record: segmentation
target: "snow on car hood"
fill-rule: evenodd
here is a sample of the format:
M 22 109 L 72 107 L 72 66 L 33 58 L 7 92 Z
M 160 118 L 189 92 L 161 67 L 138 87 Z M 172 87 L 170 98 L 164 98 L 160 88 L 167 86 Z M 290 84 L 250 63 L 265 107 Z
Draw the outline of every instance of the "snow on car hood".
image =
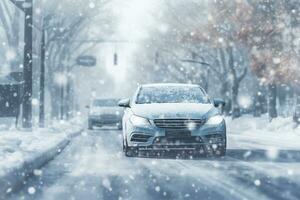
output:
M 165 118 L 195 118 L 193 119 L 202 118 L 207 118 L 206 114 L 213 109 L 215 109 L 213 105 L 212 104 L 208 104 L 186 103 L 164 103 L 162 104 L 136 104 L 132 105 L 132 110 L 134 114 L 143 117 L 150 119 Z
M 119 107 L 92 107 L 90 111 L 91 114 L 115 114 L 119 113 L 120 115 L 123 114 L 123 109 Z

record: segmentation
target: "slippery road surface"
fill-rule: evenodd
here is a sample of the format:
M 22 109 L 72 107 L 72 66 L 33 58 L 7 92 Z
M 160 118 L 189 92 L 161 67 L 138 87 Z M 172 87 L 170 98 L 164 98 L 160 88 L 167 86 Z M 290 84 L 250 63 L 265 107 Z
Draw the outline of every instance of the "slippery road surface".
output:
M 259 141 L 239 136 L 239 133 L 228 133 L 229 149 L 226 158 L 198 158 L 194 159 L 154 158 L 128 158 L 123 155 L 121 147 L 121 132 L 111 129 L 101 129 L 86 132 L 74 139 L 68 147 L 57 157 L 43 168 L 35 171 L 34 175 L 27 180 L 21 188 L 8 199 L 43 199 L 47 200 L 72 199 L 87 199 L 91 200 L 96 199 L 186 199 L 261 199 L 300 199 L 300 152 L 295 150 L 282 150 L 273 153 L 277 155 L 272 159 L 272 151 L 267 151 L 259 148 Z

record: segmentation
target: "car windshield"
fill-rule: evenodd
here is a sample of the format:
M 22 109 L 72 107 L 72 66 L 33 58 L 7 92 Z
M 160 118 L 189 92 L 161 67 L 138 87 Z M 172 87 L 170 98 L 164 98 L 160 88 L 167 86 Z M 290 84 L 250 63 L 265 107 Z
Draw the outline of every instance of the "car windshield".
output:
M 96 107 L 116 107 L 118 103 L 118 100 L 116 99 L 98 99 L 93 101 L 93 106 Z
M 209 103 L 209 101 L 206 95 L 201 89 L 200 87 L 172 86 L 167 86 L 163 87 L 142 87 L 137 97 L 136 103 L 139 104 L 164 103 Z

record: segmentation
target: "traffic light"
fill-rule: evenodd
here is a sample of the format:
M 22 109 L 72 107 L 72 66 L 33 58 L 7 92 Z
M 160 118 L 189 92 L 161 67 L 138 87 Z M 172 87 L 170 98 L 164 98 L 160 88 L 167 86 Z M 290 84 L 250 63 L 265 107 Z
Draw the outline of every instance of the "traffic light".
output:
M 114 64 L 115 66 L 118 65 L 118 54 L 116 53 L 114 53 Z
M 155 54 L 155 64 L 158 64 L 159 60 L 159 53 L 157 51 Z

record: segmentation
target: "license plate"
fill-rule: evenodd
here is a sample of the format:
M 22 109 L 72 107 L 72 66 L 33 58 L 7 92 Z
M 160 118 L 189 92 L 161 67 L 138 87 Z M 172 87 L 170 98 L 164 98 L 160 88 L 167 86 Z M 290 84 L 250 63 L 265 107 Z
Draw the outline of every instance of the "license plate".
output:
M 175 131 L 171 130 L 173 131 L 166 131 L 166 137 L 169 138 L 178 138 L 187 137 L 191 137 L 191 132 L 189 131 Z

